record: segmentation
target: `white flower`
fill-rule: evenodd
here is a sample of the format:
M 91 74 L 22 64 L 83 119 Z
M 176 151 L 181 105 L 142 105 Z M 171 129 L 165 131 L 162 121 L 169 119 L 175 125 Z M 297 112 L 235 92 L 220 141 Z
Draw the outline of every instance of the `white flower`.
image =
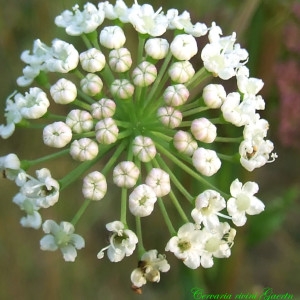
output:
M 187 223 L 180 227 L 178 231 L 177 236 L 173 236 L 168 242 L 165 248 L 166 252 L 167 251 L 173 252 L 178 259 L 182 260 L 184 264 L 188 267 L 192 269 L 197 269 L 200 265 L 200 256 L 203 250 L 203 245 L 201 241 L 202 234 L 200 230 L 196 226 L 196 225 L 191 223 Z
M 91 107 L 91 112 L 93 117 L 97 119 L 102 119 L 112 117 L 114 114 L 116 109 L 116 105 L 114 101 L 110 99 L 105 98 L 103 98 L 98 101 L 98 102 L 92 104 Z
M 110 241 L 110 245 L 100 250 L 97 255 L 98 259 L 103 258 L 105 249 L 107 250 L 107 254 L 110 261 L 114 262 L 118 262 L 122 260 L 126 256 L 130 256 L 135 249 L 138 242 L 138 238 L 134 232 L 126 228 L 122 222 L 118 221 L 114 221 L 105 225 L 108 231 L 112 232 L 109 241 Z
M 204 268 L 208 268 L 212 267 L 214 263 L 213 261 L 213 257 L 222 258 L 228 258 L 231 254 L 231 250 L 230 248 L 233 243 L 233 239 L 235 235 L 235 229 L 230 228 L 229 224 L 225 222 L 226 223 L 218 223 L 220 224 L 210 231 L 207 227 L 202 229 L 203 236 L 202 237 L 202 242 L 204 245 L 203 253 L 201 255 L 201 264 Z
M 43 224 L 43 230 L 46 234 L 40 241 L 40 246 L 42 250 L 53 251 L 60 249 L 63 255 L 64 260 L 74 262 L 77 255 L 76 249 L 82 249 L 85 245 L 84 239 L 79 235 L 74 233 L 75 230 L 73 225 L 68 222 L 62 222 L 58 225 L 55 221 L 51 220 L 46 220 Z
M 24 194 L 19 193 L 14 196 L 13 201 L 16 204 L 23 210 L 28 214 L 20 219 L 20 224 L 24 227 L 28 227 L 36 229 L 39 229 L 42 223 L 42 219 L 41 216 L 38 211 L 41 208 L 36 204 L 36 200 L 31 198 L 27 198 Z
M 228 94 L 225 100 L 222 105 L 221 109 L 225 120 L 239 127 L 255 121 L 256 117 L 255 108 L 252 101 L 250 100 L 245 99 L 244 101 L 241 101 L 240 96 L 240 94 L 236 92 L 233 92 Z
M 198 145 L 196 141 L 195 141 L 190 133 L 180 130 L 175 133 L 173 140 L 174 147 L 181 153 L 185 154 L 189 156 L 192 156 L 194 152 L 198 147 Z
M 166 126 L 167 127 L 172 128 L 172 129 L 177 127 L 180 126 L 183 117 L 181 111 L 178 110 L 173 107 L 169 106 L 163 106 L 165 107 L 160 107 L 157 112 L 157 115 L 162 124 Z
M 121 73 L 125 72 L 129 70 L 132 64 L 132 60 L 130 52 L 127 48 L 120 48 L 118 49 L 114 49 L 110 51 L 109 56 L 109 66 L 111 67 L 112 71 L 116 72 Z
M 43 132 L 43 140 L 45 144 L 51 147 L 60 148 L 64 147 L 65 146 L 71 141 L 72 137 L 72 132 L 70 127 L 63 122 L 59 121 L 48 125 L 44 127 Z
M 157 60 L 165 58 L 168 52 L 169 48 L 169 44 L 167 40 L 162 38 L 151 38 L 147 40 L 145 44 L 145 52 L 152 58 Z
M 92 115 L 88 112 L 83 110 L 77 109 L 72 109 L 68 114 L 66 118 L 66 122 L 67 126 L 71 128 L 72 132 L 77 133 L 81 133 L 90 131 L 93 127 L 93 120 Z
M 84 177 L 83 182 L 82 192 L 85 198 L 92 200 L 97 201 L 101 200 L 105 195 L 107 191 L 107 184 L 105 176 L 101 173 L 97 171 L 93 171 L 86 176 Z
M 19 108 L 19 111 L 24 118 L 31 119 L 37 119 L 41 117 L 46 113 L 50 103 L 45 92 L 39 88 L 38 87 L 34 87 L 29 89 L 29 93 L 27 92 L 26 91 L 25 96 L 19 93 L 15 95 L 14 99 L 16 104 Z
M 77 89 L 75 84 L 71 81 L 64 78 L 60 78 L 55 84 L 51 86 L 50 91 L 50 93 L 55 103 L 62 104 L 67 104 L 72 102 L 76 99 L 77 95 Z
M 131 281 L 134 287 L 140 287 L 148 282 L 146 281 L 153 282 L 160 282 L 160 272 L 165 272 L 169 271 L 170 267 L 164 255 L 158 254 L 158 251 L 155 249 L 147 251 L 143 254 L 139 262 L 138 268 L 134 269 L 131 274 Z
M 156 66 L 146 61 L 142 61 L 133 71 L 132 74 L 132 78 L 135 85 L 143 87 L 151 85 L 155 80 L 157 76 L 157 71 Z
M 142 162 L 148 162 L 152 160 L 155 157 L 156 153 L 156 148 L 154 143 L 151 138 L 142 136 L 136 136 L 132 144 L 133 154 L 139 158 Z
M 203 117 L 202 118 L 196 119 L 193 120 L 191 126 L 191 131 L 193 135 L 196 139 L 205 143 L 212 143 L 216 138 L 217 134 L 217 130 L 216 126 L 207 119 Z
M 78 52 L 73 45 L 58 39 L 56 39 L 52 42 L 51 53 L 51 57 L 47 58 L 46 62 L 45 60 L 45 65 L 46 71 L 52 72 L 67 73 L 77 67 L 79 60 L 79 54 Z
M 104 54 L 99 50 L 95 48 L 91 48 L 86 51 L 81 53 L 79 57 L 80 58 L 80 62 L 83 69 L 84 70 L 91 73 L 98 72 L 102 71 L 105 66 L 106 60 Z
M 6 119 L 6 125 L 4 125 L 0 124 L 0 136 L 4 139 L 6 139 L 12 135 L 15 129 L 15 124 L 19 123 L 22 119 L 22 117 L 19 106 L 10 98 L 17 94 L 16 90 L 15 92 L 8 96 L 6 100 L 6 106 L 4 115 Z
M 94 31 L 100 25 L 101 25 L 104 20 L 105 15 L 103 11 L 99 9 L 98 10 L 94 4 L 88 2 L 84 6 L 84 10 L 80 12 L 78 4 L 73 7 L 73 11 L 66 10 L 60 15 L 55 18 L 55 24 L 60 27 L 64 27 L 66 29 L 66 33 L 73 36 L 77 36 L 85 33 L 89 33 Z
M 153 189 L 149 186 L 145 184 L 141 184 L 136 187 L 129 196 L 129 209 L 131 213 L 135 216 L 143 217 L 148 216 L 151 214 L 154 208 L 154 205 L 157 200 L 156 194 L 155 193 Z
M 120 187 L 129 188 L 133 187 L 136 183 L 139 177 L 140 173 L 140 171 L 136 165 L 131 161 L 123 161 L 116 165 L 116 166 L 113 171 L 113 180 L 116 185 Z
M 129 80 L 125 79 L 117 79 L 112 82 L 110 90 L 111 90 L 112 95 L 121 99 L 128 99 L 133 95 L 134 91 L 134 85 L 131 84 Z
M 181 84 L 176 84 L 174 85 L 168 86 L 165 90 L 163 94 L 163 97 L 166 104 L 172 106 L 180 106 L 184 104 L 187 100 L 190 94 L 188 89 L 187 89 L 185 85 Z
M 30 179 L 24 183 L 21 187 L 20 192 L 26 197 L 31 199 L 35 199 L 36 205 L 40 207 L 47 208 L 54 205 L 58 201 L 59 197 L 59 184 L 56 180 L 51 177 L 50 171 L 46 167 L 36 171 L 37 178 L 28 175 L 26 176 Z
M 117 26 L 106 26 L 101 30 L 99 40 L 100 38 L 100 44 L 109 49 L 116 49 L 120 48 L 125 44 L 126 38 L 124 32 L 121 27 Z
M 95 127 L 96 133 L 96 138 L 99 143 L 104 144 L 111 144 L 116 142 L 118 138 L 118 136 L 119 130 L 115 122 L 112 118 L 105 118 L 99 121 L 98 121 Z
M 80 82 L 80 84 L 82 91 L 86 94 L 90 96 L 95 96 L 101 92 L 103 87 L 103 83 L 101 79 L 98 75 L 92 73 L 88 73 Z
M 145 183 L 153 189 L 157 197 L 162 197 L 170 193 L 171 188 L 170 181 L 170 175 L 163 170 L 158 168 L 152 168 L 150 172 L 148 174 L 145 180 Z
M 173 81 L 177 83 L 184 83 L 188 81 L 194 76 L 195 72 L 195 71 L 192 65 L 189 61 L 178 61 L 180 62 L 176 62 L 171 65 L 168 72 L 170 77 L 172 80 Z
M 210 84 L 206 86 L 205 86 L 203 90 L 203 94 L 202 94 L 204 102 L 208 107 L 213 109 L 218 108 L 220 108 L 226 98 L 226 92 L 224 88 L 221 84 Z
M 264 205 L 263 202 L 253 195 L 258 192 L 259 188 L 257 183 L 248 181 L 244 185 L 236 178 L 232 183 L 230 187 L 230 193 L 232 197 L 227 201 L 227 210 L 229 214 L 232 218 L 233 223 L 237 226 L 243 226 L 246 222 L 247 219 L 246 214 L 253 215 L 261 213 L 264 209 Z
M 13 153 L 10 153 L 10 154 L 3 156 L 0 157 L 0 171 L 4 176 L 10 180 L 15 180 L 17 177 L 20 171 L 21 165 L 21 163 L 17 155 Z
M 132 10 L 130 10 L 128 17 L 129 22 L 132 24 L 136 31 L 142 34 L 148 34 L 153 37 L 160 36 L 166 32 L 168 25 L 168 20 L 166 16 L 161 13 L 161 7 L 156 13 L 153 8 L 150 4 L 137 5 L 139 4 L 134 4 Z
M 219 220 L 218 216 L 220 211 L 226 207 L 226 203 L 224 198 L 217 192 L 213 190 L 206 190 L 198 195 L 195 201 L 195 208 L 192 210 L 191 215 L 195 222 L 199 224 L 203 223 L 204 226 L 210 228 L 208 229 L 213 229 L 219 225 Z
M 187 34 L 181 34 L 176 36 L 173 40 L 170 45 L 170 50 L 175 58 L 179 60 L 189 60 L 194 56 L 197 54 L 198 50 L 196 39 L 191 35 Z
M 215 174 L 220 168 L 221 166 L 221 162 L 216 153 L 214 150 L 206 149 L 205 149 L 201 147 L 194 151 L 192 158 L 192 161 L 195 168 L 202 174 L 206 176 L 211 176 Z
M 97 156 L 98 152 L 98 144 L 94 141 L 89 138 L 82 138 L 78 140 L 74 140 L 71 144 L 70 150 L 70 154 L 74 160 L 81 161 L 91 160 L 95 158 Z
M 123 0 L 116 0 L 116 2 L 115 6 L 114 6 L 107 1 L 98 3 L 98 7 L 101 9 L 105 12 L 105 17 L 110 20 L 121 19 L 119 20 L 123 23 L 128 23 L 128 14 L 129 10 Z

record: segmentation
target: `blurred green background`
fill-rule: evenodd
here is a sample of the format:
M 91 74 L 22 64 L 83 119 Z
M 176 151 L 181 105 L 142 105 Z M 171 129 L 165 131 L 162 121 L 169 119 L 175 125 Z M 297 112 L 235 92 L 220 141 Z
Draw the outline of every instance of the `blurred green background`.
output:
M 271 122 L 270 137 L 275 144 L 279 157 L 276 162 L 252 173 L 250 179 L 258 182 L 260 186 L 259 197 L 266 203 L 266 212 L 252 219 L 244 229 L 239 229 L 231 258 L 220 264 L 213 270 L 204 271 L 204 276 L 208 280 L 211 293 L 251 294 L 260 293 L 264 287 L 271 287 L 276 294 L 287 292 L 294 295 L 294 299 L 300 299 L 300 206 L 299 202 L 300 170 L 300 7 L 299 1 L 279 0 L 167 0 L 163 1 L 149 1 L 156 8 L 163 6 L 164 10 L 173 7 L 181 11 L 186 10 L 190 11 L 193 22 L 200 21 L 209 25 L 213 20 L 220 25 L 225 36 L 236 30 L 238 37 L 238 42 L 250 52 L 249 66 L 253 77 L 263 78 L 265 85 L 262 93 L 268 109 L 262 115 Z M 160 284 L 147 284 L 142 295 L 135 295 L 130 288 L 130 272 L 136 265 L 135 257 L 130 257 L 117 264 L 110 263 L 107 259 L 97 260 L 96 254 L 106 242 L 105 224 L 116 217 L 109 200 L 119 196 L 113 194 L 104 201 L 88 211 L 86 218 L 90 223 L 80 222 L 80 233 L 86 238 L 86 248 L 80 251 L 75 263 L 64 263 L 60 253 L 43 252 L 39 248 L 39 240 L 43 235 L 41 230 L 37 231 L 23 228 L 18 224 L 22 213 L 16 205 L 12 203 L 12 198 L 17 191 L 13 183 L 0 177 L 0 299 L 107 299 L 193 299 L 189 291 L 185 291 L 189 274 L 172 255 L 168 255 L 171 265 L 171 272 L 162 275 Z M 0 66 L 1 70 L 0 109 L 0 123 L 4 123 L 3 112 L 6 97 L 17 88 L 15 81 L 21 73 L 24 66 L 18 57 L 24 49 L 31 49 L 33 40 L 39 38 L 49 45 L 54 37 L 65 38 L 64 31 L 55 26 L 53 20 L 62 10 L 71 8 L 75 3 L 82 4 L 82 1 L 0 0 Z M 12 138 L 7 140 L 0 140 L 0 156 L 13 152 L 20 154 L 22 158 L 34 158 L 34 149 L 38 149 L 41 155 L 47 151 L 40 140 L 40 133 L 28 137 L 19 129 Z M 72 192 L 63 193 L 61 203 L 56 209 L 45 213 L 44 217 L 57 219 L 71 217 L 82 200 L 80 196 L 80 187 L 73 186 Z M 58 178 L 64 174 L 64 169 L 73 167 L 72 161 L 59 161 L 50 167 Z M 152 227 L 150 219 L 145 224 L 151 234 Z M 198 286 L 197 281 L 189 285 L 202 287 L 200 281 Z M 154 231 L 153 238 L 158 238 Z

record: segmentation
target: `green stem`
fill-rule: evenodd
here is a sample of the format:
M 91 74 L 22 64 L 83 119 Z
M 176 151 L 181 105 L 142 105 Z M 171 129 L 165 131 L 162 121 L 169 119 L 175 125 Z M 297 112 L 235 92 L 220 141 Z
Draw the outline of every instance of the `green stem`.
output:
M 177 235 L 176 234 L 176 230 L 175 230 L 171 221 L 168 214 L 162 199 L 159 196 L 158 201 L 158 203 L 165 222 L 169 231 L 171 236 Z
M 234 143 L 239 143 L 243 141 L 243 137 L 232 138 L 224 137 L 216 137 L 215 141 L 217 142 Z
M 182 113 L 183 117 L 185 117 L 195 114 L 200 113 L 204 111 L 206 111 L 210 109 L 209 107 L 198 107 L 187 111 L 185 111 Z
M 120 221 L 125 225 L 123 226 L 127 227 L 127 201 L 128 189 L 126 188 L 122 188 L 121 195 L 121 212 Z
M 186 87 L 191 90 L 192 89 L 196 87 L 196 86 L 207 78 L 212 76 L 210 72 L 208 72 L 203 66 L 191 79 L 188 83 L 187 81 Z
M 138 239 L 138 255 L 140 259 L 141 257 L 145 252 L 146 251 L 143 245 L 142 229 L 141 225 L 141 221 L 140 217 L 136 216 L 135 218 L 136 222 L 136 232 Z
M 82 100 L 76 99 L 71 103 L 79 107 L 89 111 L 91 110 L 91 106 L 90 105 L 86 103 L 81 101 Z
M 188 217 L 186 215 L 179 202 L 175 195 L 171 190 L 169 195 L 172 201 L 172 202 L 177 210 L 179 214 L 185 223 L 188 223 L 189 221 Z
M 84 213 L 91 202 L 93 200 L 87 199 L 85 199 L 83 203 L 73 218 L 71 222 L 73 225 L 74 227 L 79 220 L 83 214 Z

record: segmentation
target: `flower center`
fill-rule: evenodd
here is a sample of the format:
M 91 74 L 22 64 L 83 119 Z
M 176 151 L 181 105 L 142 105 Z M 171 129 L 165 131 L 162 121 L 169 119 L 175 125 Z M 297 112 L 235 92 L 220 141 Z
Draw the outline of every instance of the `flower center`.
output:
M 178 244 L 178 246 L 181 251 L 182 252 L 183 252 L 190 249 L 191 248 L 191 244 L 190 241 L 184 240 L 180 240 Z

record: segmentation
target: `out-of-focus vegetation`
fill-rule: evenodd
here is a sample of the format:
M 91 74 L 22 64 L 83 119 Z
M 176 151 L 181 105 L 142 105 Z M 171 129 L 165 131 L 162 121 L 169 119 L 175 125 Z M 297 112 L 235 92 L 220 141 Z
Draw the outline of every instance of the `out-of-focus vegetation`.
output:
M 266 204 L 266 213 L 253 218 L 245 230 L 239 230 L 231 258 L 214 269 L 203 273 L 212 282 L 209 286 L 212 292 L 245 293 L 259 293 L 265 287 L 271 287 L 277 294 L 287 292 L 300 298 L 300 258 L 299 254 L 300 240 L 300 207 L 299 198 L 300 176 L 299 143 L 289 143 L 289 141 L 300 138 L 300 118 L 292 120 L 293 110 L 300 112 L 300 75 L 300 9 L 298 1 L 280 0 L 184 0 L 149 1 L 156 9 L 161 6 L 165 9 L 174 7 L 181 11 L 186 10 L 190 11 L 194 22 L 199 20 L 208 24 L 215 20 L 223 29 L 223 33 L 227 35 L 234 31 L 238 32 L 238 40 L 250 53 L 249 65 L 253 77 L 263 78 L 265 85 L 262 93 L 267 105 L 264 115 L 270 122 L 271 128 L 270 133 L 279 157 L 277 161 L 252 174 L 250 179 L 259 182 L 260 188 L 259 196 Z M 13 183 L 0 178 L 0 299 L 75 299 L 136 299 L 192 299 L 192 295 L 188 298 L 183 293 L 180 263 L 171 254 L 168 258 L 173 266 L 171 272 L 162 275 L 160 284 L 147 284 L 141 297 L 130 290 L 130 273 L 136 262 L 133 256 L 116 265 L 105 260 L 98 261 L 96 255 L 105 242 L 106 236 L 105 224 L 110 221 L 114 213 L 109 205 L 109 197 L 98 207 L 100 211 L 87 211 L 90 225 L 81 223 L 81 233 L 86 239 L 86 248 L 80 251 L 75 263 L 65 263 L 59 252 L 44 252 L 39 249 L 39 242 L 43 232 L 22 228 L 19 224 L 21 212 L 12 201 L 12 197 L 17 191 Z M 77 2 L 70 0 L 59 1 L 21 0 L 0 1 L 0 79 L 0 110 L 2 116 L 6 97 L 17 88 L 15 80 L 21 73 L 23 65 L 19 58 L 20 53 L 25 49 L 31 49 L 33 40 L 39 38 L 49 44 L 54 37 L 64 38 L 64 31 L 56 27 L 53 22 L 55 16 L 65 9 L 69 9 Z M 0 157 L 10 152 L 21 153 L 23 158 L 33 158 L 34 149 L 38 148 L 40 153 L 44 152 L 39 133 L 31 136 L 30 141 L 19 129 L 11 140 L 0 140 Z M 79 188 L 74 186 L 72 192 L 63 193 L 55 216 L 52 210 L 47 217 L 58 219 L 73 214 L 73 206 L 81 201 Z M 72 168 L 72 162 L 59 161 L 50 167 L 59 175 L 67 166 Z M 286 67 L 292 60 L 296 69 L 292 75 Z M 285 124 L 293 120 L 294 131 L 287 131 Z M 151 221 L 147 225 L 151 231 Z M 290 139 L 282 138 L 289 134 Z M 0 116 L 1 124 L 4 117 Z M 119 196 L 112 194 L 111 198 Z

